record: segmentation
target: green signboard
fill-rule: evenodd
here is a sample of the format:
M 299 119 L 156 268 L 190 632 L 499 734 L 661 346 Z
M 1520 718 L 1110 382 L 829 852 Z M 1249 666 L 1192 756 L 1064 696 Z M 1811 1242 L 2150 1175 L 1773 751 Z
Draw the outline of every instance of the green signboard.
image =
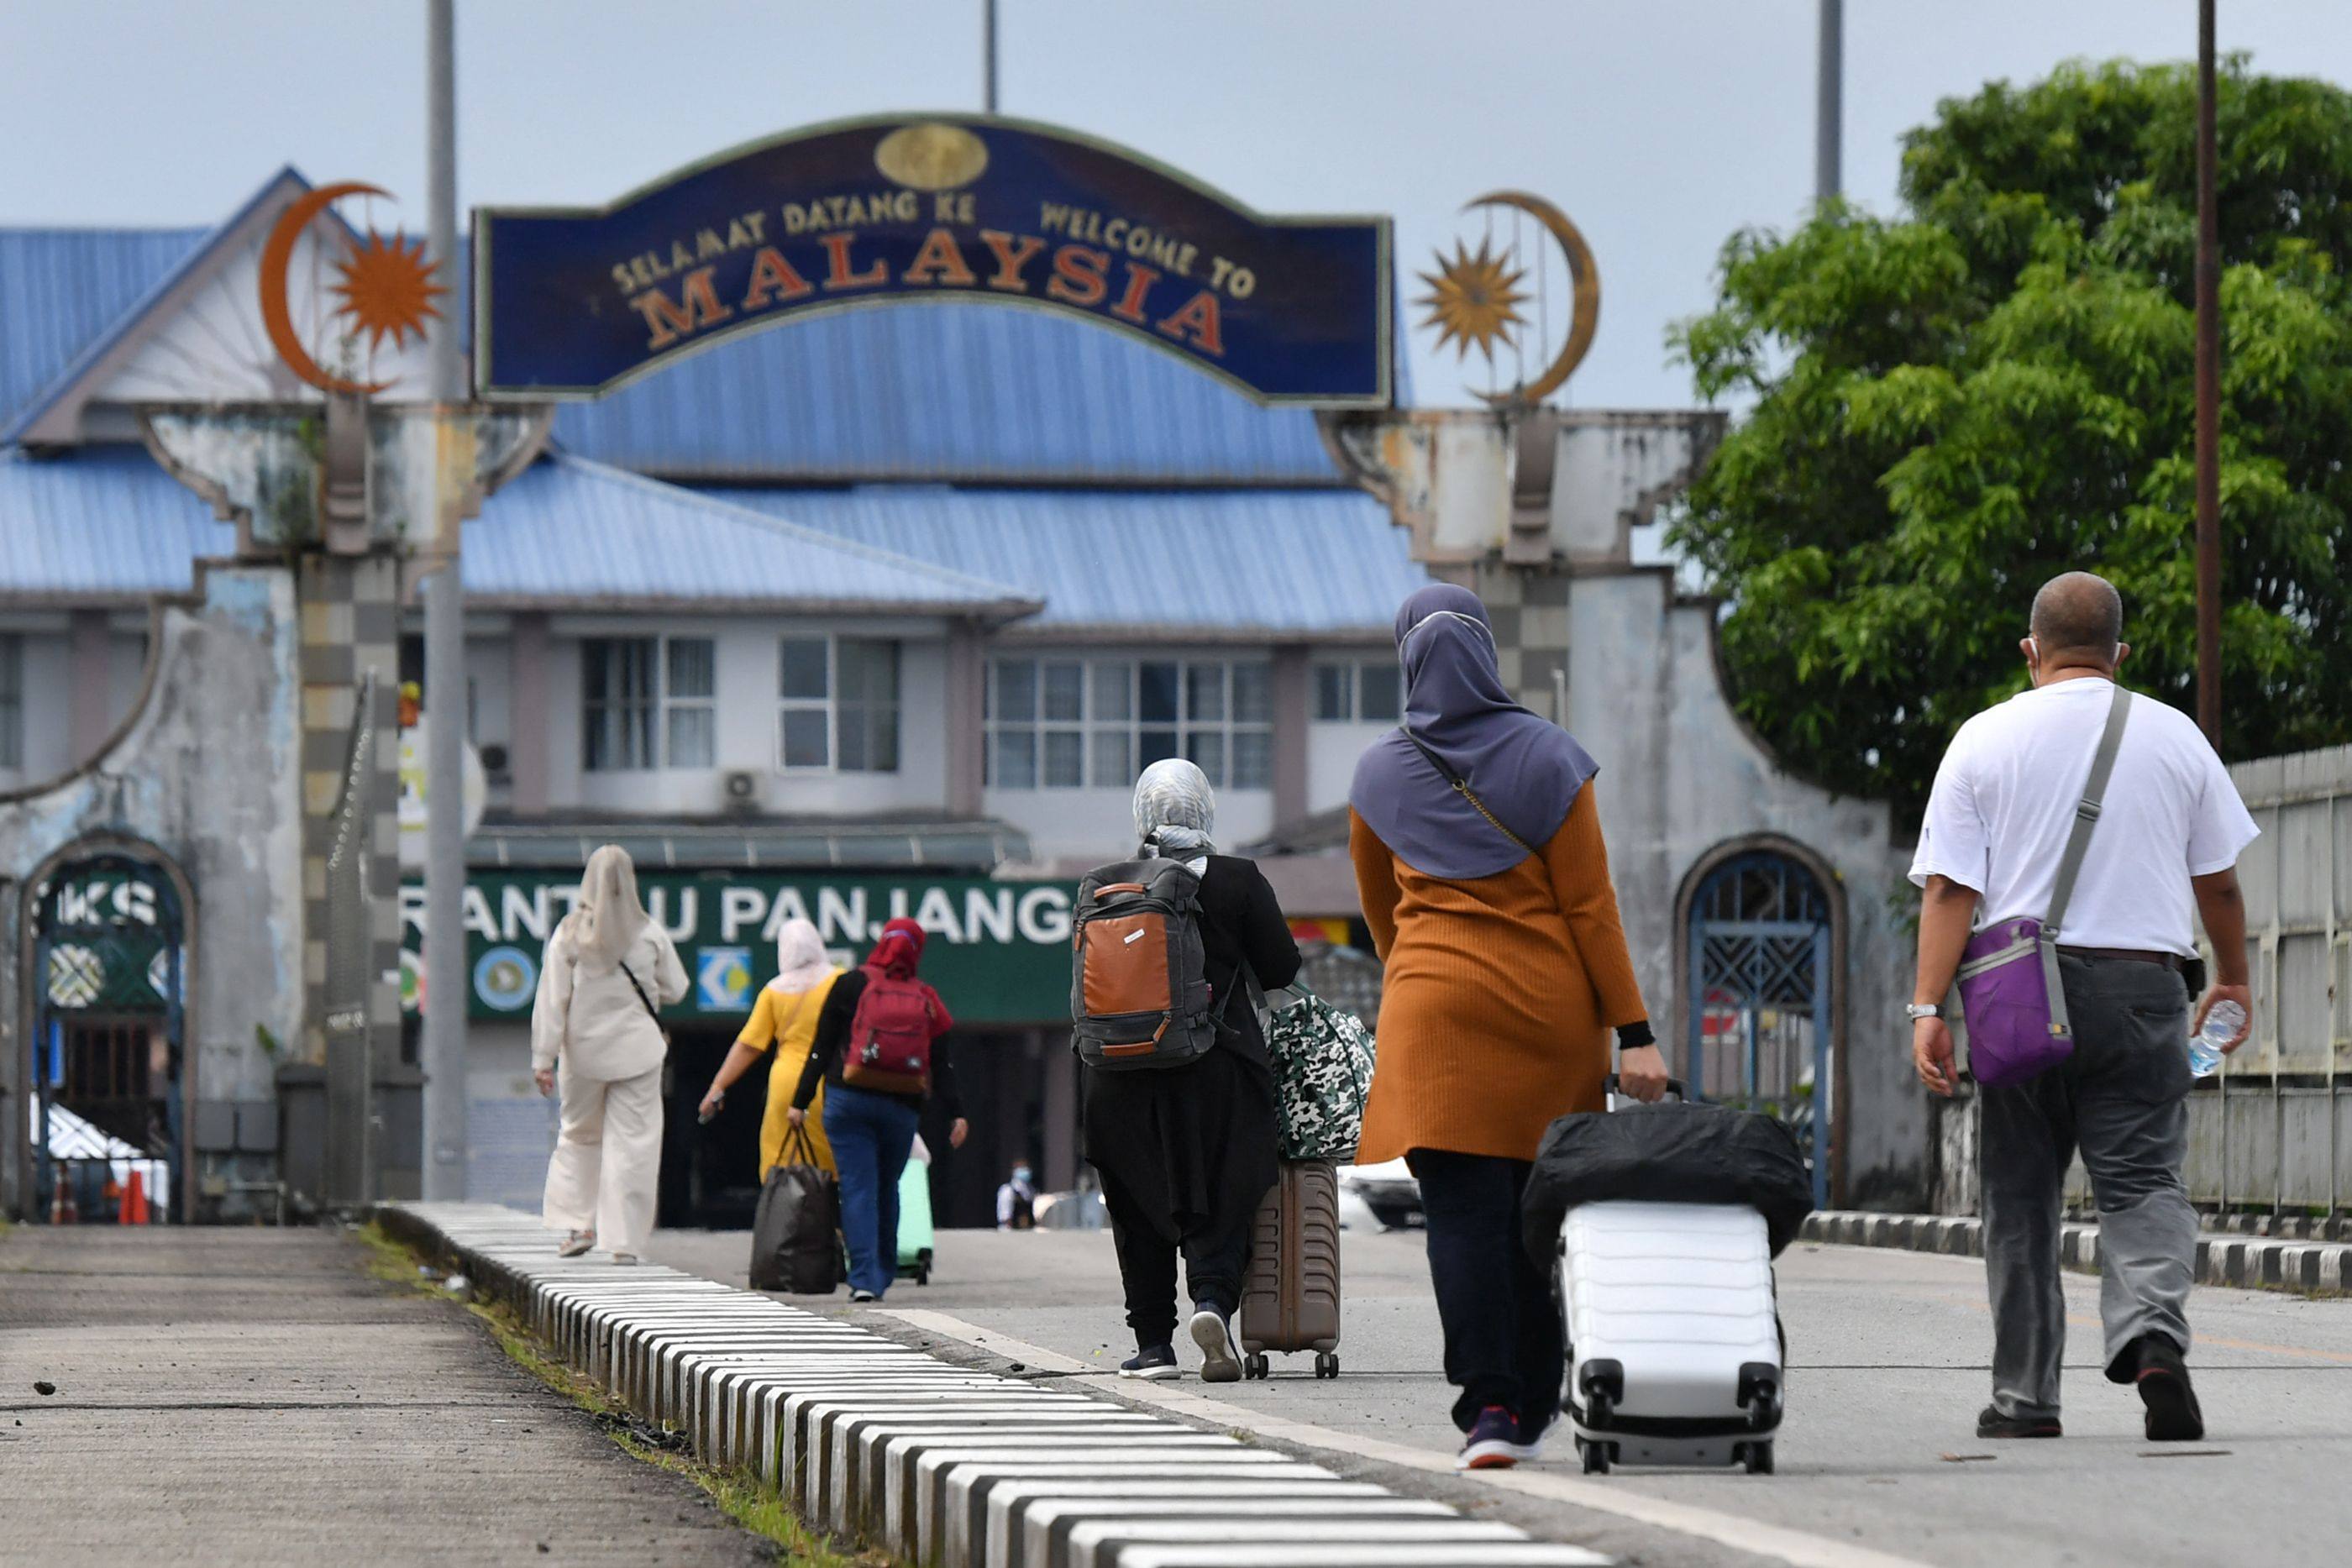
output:
M 1067 883 L 950 877 L 640 872 L 640 891 L 649 912 L 676 940 L 688 977 L 688 996 L 669 1013 L 732 1024 L 750 1011 L 759 988 L 775 972 L 775 934 L 784 921 L 802 916 L 815 922 L 827 946 L 846 965 L 862 957 L 886 919 L 914 918 L 930 934 L 921 969 L 962 1023 L 1042 1024 L 1066 1021 L 1070 979 L 1070 914 L 1074 889 Z M 475 1019 L 528 1021 L 546 939 L 577 898 L 577 879 L 557 872 L 470 872 L 465 902 L 469 1012 Z M 403 887 L 404 1006 L 415 1006 L 425 920 L 422 884 Z

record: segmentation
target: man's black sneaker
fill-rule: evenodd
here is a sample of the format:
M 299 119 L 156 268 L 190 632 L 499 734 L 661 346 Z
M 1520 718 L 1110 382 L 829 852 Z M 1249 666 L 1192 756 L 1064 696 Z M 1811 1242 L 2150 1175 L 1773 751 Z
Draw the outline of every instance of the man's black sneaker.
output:
M 2145 1406 L 2145 1434 L 2150 1441 L 2192 1441 L 2203 1438 L 2205 1427 L 2181 1351 L 2166 1336 L 2147 1335 L 2135 1342 L 2137 1371 L 2133 1380 Z
M 1124 1378 L 1154 1381 L 1174 1378 L 1181 1373 L 1172 1344 L 1164 1343 L 1144 1348 L 1120 1364 L 1118 1375 Z
M 1984 1439 L 2055 1438 L 2063 1436 L 2062 1424 L 2057 1416 L 2024 1416 L 2005 1415 L 1995 1406 L 1989 1405 L 1979 1415 L 1976 1436 Z

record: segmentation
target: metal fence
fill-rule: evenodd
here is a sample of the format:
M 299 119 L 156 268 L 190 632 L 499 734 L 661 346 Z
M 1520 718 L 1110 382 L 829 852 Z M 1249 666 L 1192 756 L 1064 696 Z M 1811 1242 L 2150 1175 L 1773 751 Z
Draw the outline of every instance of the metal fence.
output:
M 2249 967 L 2255 1000 L 2252 1037 L 2189 1100 L 2189 1153 L 2186 1175 L 2194 1200 L 2219 1212 L 2286 1217 L 2324 1215 L 2332 1225 L 2352 1204 L 2352 746 L 2253 760 L 2230 769 L 2262 833 L 2241 859 L 2239 869 L 2247 908 Z M 2074 1194 L 2087 1205 L 2088 1196 L 2078 1164 Z

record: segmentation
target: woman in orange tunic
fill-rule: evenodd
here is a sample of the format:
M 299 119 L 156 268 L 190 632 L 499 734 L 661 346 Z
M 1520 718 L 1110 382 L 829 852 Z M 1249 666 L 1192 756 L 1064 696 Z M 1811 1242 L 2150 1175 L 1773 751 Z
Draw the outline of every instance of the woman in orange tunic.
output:
M 1396 634 L 1406 684 L 1406 725 L 1366 751 L 1350 790 L 1351 848 L 1362 906 L 1385 970 L 1377 1061 L 1357 1157 L 1363 1165 L 1405 1157 L 1421 1185 L 1432 1269 L 1466 1468 L 1505 1467 L 1538 1456 L 1564 1381 L 1563 1333 L 1549 1275 L 1521 1246 L 1520 1195 L 1544 1128 L 1567 1112 L 1601 1110 L 1613 1028 L 1624 1091 L 1646 1101 L 1662 1094 L 1666 1077 L 1626 951 L 1591 780 L 1598 767 L 1570 735 L 1514 703 L 1499 678 L 1495 643 L 1481 601 L 1466 590 L 1440 584 L 1412 594 L 1399 613 Z

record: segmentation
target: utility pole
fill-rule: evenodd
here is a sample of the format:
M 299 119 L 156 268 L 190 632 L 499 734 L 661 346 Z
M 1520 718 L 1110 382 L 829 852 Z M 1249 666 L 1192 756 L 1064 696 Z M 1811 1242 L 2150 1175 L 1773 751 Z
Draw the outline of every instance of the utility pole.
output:
M 992 116 L 998 111 L 997 0 L 983 0 L 983 107 L 986 113 Z
M 463 925 L 464 857 L 463 753 L 467 709 L 463 633 L 463 591 L 457 549 L 460 527 L 456 496 L 437 497 L 444 562 L 425 584 L 427 720 L 424 1067 L 422 1191 L 427 1201 L 457 1201 L 466 1196 L 467 1131 L 466 974 Z M 428 0 L 427 98 L 429 245 L 443 287 L 444 316 L 432 335 L 433 398 L 445 407 L 468 400 L 459 348 L 459 311 L 455 265 L 457 236 L 453 0 Z
M 2196 349 L 2195 388 L 2195 468 L 2197 613 L 2197 708 L 2199 724 L 2217 751 L 2221 744 L 2220 645 L 2221 642 L 2221 561 L 2218 457 L 2221 358 L 2215 57 L 2215 0 L 2200 0 L 2196 162 L 2198 232 L 2195 268 Z
M 1843 0 L 1819 0 L 1818 14 L 1816 137 L 1816 204 L 1826 204 L 1842 193 Z

